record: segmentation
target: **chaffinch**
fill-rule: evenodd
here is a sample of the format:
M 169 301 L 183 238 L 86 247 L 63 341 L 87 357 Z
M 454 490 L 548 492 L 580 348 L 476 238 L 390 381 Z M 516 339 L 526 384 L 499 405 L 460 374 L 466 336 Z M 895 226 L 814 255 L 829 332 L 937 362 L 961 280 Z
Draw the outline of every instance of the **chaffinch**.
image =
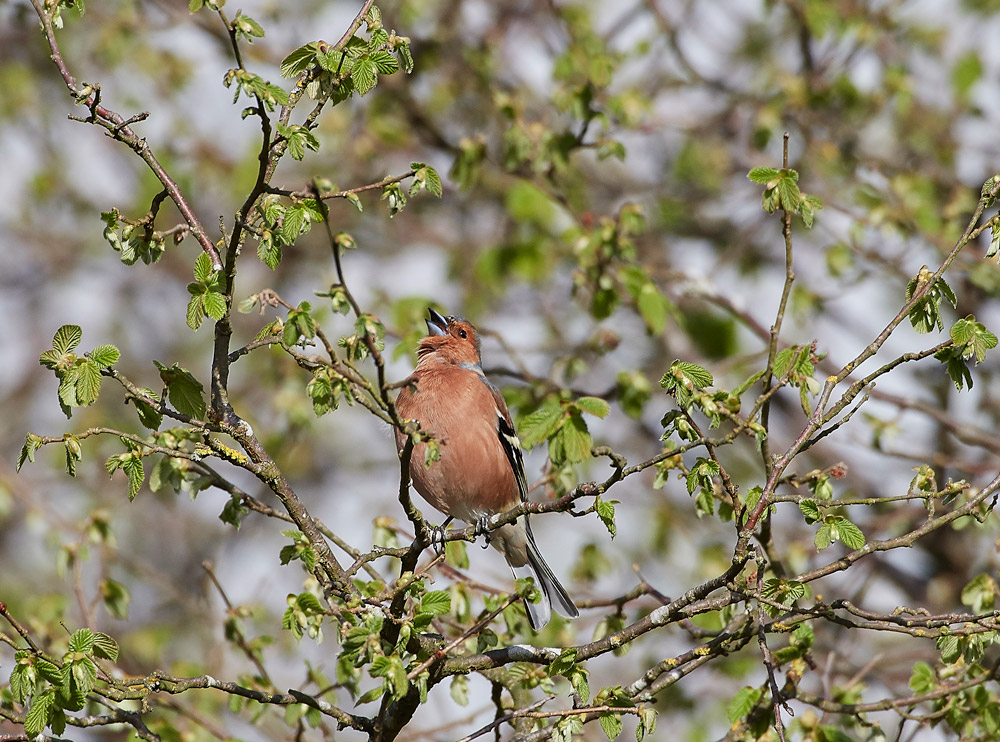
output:
M 401 419 L 414 419 L 439 442 L 439 459 L 425 466 L 425 442 L 412 448 L 410 472 L 414 488 L 427 502 L 445 514 L 473 524 L 484 523 L 489 516 L 507 511 L 528 498 L 521 450 L 507 406 L 499 390 L 484 375 L 481 364 L 480 341 L 476 329 L 463 318 L 442 315 L 429 308 L 430 319 L 425 320 L 429 333 L 418 345 L 418 365 L 395 401 Z M 490 534 L 489 541 L 505 558 L 516 578 L 532 577 L 542 596 L 539 603 L 524 602 L 530 624 L 537 632 L 549 622 L 553 603 L 560 614 L 573 619 L 580 613 L 539 552 L 526 515 L 514 522 L 499 527 Z M 395 433 L 398 451 L 402 451 L 407 438 L 399 429 Z

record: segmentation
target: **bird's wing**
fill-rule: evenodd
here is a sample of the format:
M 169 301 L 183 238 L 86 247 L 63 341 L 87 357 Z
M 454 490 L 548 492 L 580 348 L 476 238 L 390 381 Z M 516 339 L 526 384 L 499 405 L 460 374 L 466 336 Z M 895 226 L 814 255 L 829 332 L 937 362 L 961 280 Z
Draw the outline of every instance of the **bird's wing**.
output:
M 527 501 L 528 489 L 524 469 L 521 445 L 515 431 L 507 405 L 500 391 L 494 385 L 488 384 L 494 399 L 497 418 L 497 434 L 515 477 L 521 502 Z

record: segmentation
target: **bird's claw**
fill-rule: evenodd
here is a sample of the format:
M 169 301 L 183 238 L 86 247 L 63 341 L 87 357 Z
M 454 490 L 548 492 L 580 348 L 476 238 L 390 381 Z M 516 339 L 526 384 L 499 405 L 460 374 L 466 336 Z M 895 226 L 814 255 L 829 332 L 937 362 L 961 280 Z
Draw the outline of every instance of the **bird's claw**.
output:
M 429 543 L 436 556 L 440 556 L 445 552 L 444 535 L 444 530 L 443 526 L 433 526 L 430 528 L 429 539 Z
M 484 543 L 482 547 L 484 549 L 489 547 L 491 540 L 490 531 L 488 525 L 489 518 L 485 515 L 481 515 L 475 522 L 474 534 L 478 539 L 479 535 L 484 537 Z

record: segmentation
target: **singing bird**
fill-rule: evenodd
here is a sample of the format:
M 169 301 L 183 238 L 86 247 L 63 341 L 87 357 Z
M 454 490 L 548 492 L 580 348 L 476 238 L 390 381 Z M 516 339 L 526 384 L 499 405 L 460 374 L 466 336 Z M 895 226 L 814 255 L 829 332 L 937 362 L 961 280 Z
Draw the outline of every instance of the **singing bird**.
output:
M 482 369 L 479 335 L 473 325 L 460 317 L 444 316 L 429 307 L 428 334 L 418 345 L 418 364 L 399 394 L 395 405 L 401 419 L 417 419 L 422 430 L 429 432 L 438 443 L 439 459 L 425 466 L 425 442 L 414 445 L 409 469 L 414 488 L 429 504 L 447 515 L 485 528 L 486 518 L 507 511 L 528 499 L 521 448 L 506 404 L 499 390 L 486 377 Z M 515 578 L 533 577 L 542 599 L 538 603 L 524 602 L 531 627 L 537 632 L 549 622 L 553 604 L 559 613 L 570 618 L 578 617 L 579 611 L 542 556 L 533 537 L 527 515 L 490 532 L 488 542 L 504 556 Z M 397 449 L 402 452 L 408 436 L 396 429 Z

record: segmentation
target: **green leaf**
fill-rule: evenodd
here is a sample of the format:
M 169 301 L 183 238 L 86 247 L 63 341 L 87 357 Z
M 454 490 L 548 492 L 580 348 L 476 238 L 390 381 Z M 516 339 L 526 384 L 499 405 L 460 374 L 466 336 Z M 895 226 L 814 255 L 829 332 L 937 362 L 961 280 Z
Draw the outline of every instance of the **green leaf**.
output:
M 99 367 L 92 362 L 88 361 L 78 365 L 76 368 L 76 397 L 79 404 L 84 405 L 92 404 L 98 397 L 102 384 L 102 379 Z
M 306 211 L 301 205 L 296 203 L 289 207 L 285 212 L 282 224 L 277 233 L 282 244 L 289 245 L 293 244 L 297 238 L 303 231 L 307 224 L 306 217 Z
M 381 199 L 388 202 L 390 218 L 394 216 L 402 210 L 406 205 L 407 199 L 399 183 L 391 183 L 383 188 Z
M 161 379 L 167 387 L 169 400 L 179 412 L 193 418 L 200 420 L 204 418 L 207 407 L 203 396 L 204 389 L 201 383 L 189 372 L 175 363 L 171 367 L 167 367 L 154 359 L 154 363 L 159 370 Z
M 521 419 L 518 428 L 518 434 L 524 449 L 528 450 L 549 437 L 561 424 L 564 418 L 564 411 L 557 400 L 549 400 L 539 408 Z
M 252 43 L 252 38 L 256 37 L 259 38 L 264 37 L 265 33 L 260 24 L 250 17 L 243 14 L 242 11 L 238 11 L 232 22 L 232 27 L 244 38 L 250 43 Z
M 82 451 L 78 438 L 67 433 L 64 437 L 64 443 L 66 458 L 67 473 L 71 476 L 75 476 L 76 472 L 76 463 L 82 460 Z
M 76 325 L 62 325 L 56 332 L 53 338 L 53 349 L 61 356 L 73 351 L 78 345 L 82 338 L 82 331 L 80 327 Z
M 672 394 L 681 408 L 686 408 L 690 406 L 694 396 L 694 392 L 699 391 L 713 383 L 713 376 L 708 370 L 696 364 L 675 360 L 671 365 L 667 373 L 661 378 L 660 383 L 662 387 Z
M 935 674 L 932 668 L 925 662 L 919 661 L 914 664 L 909 682 L 909 687 L 917 694 L 922 694 L 930 692 L 935 688 L 936 682 Z
M 350 192 L 346 192 L 343 197 L 350 203 L 355 206 L 358 212 L 363 212 L 363 204 L 360 198 L 356 193 Z
M 753 182 L 759 184 L 767 184 L 777 179 L 779 174 L 777 169 L 766 167 L 756 167 L 750 170 L 747 177 Z
M 317 54 L 317 42 L 311 42 L 293 51 L 282 60 L 280 68 L 280 74 L 284 77 L 290 77 L 297 76 L 315 63 Z
M 799 502 L 799 507 L 805 519 L 806 524 L 811 525 L 820 521 L 822 517 L 818 506 L 815 500 L 807 499 Z
M 206 314 L 216 321 L 221 320 L 226 312 L 226 300 L 223 294 L 212 291 L 203 294 L 203 303 Z
M 436 615 L 448 613 L 451 609 L 451 599 L 449 593 L 445 591 L 431 591 L 422 596 L 420 604 L 420 611 L 430 613 Z
M 729 703 L 727 707 L 727 715 L 731 724 L 736 724 L 736 722 L 744 718 L 750 713 L 760 700 L 763 694 L 763 688 L 754 688 L 750 686 L 744 686 L 733 698 Z
M 128 493 L 130 501 L 134 500 L 140 489 L 145 479 L 143 464 L 141 458 L 137 455 L 133 455 L 123 461 L 122 469 L 126 472 L 129 483 L 129 488 Z
M 861 529 L 846 518 L 842 518 L 837 524 L 837 529 L 842 543 L 849 548 L 853 550 L 862 549 L 866 543 L 865 537 Z
M 450 687 L 450 694 L 452 699 L 460 706 L 467 706 L 469 701 L 469 684 L 467 675 L 455 675 L 452 680 Z
M 38 436 L 28 432 L 25 439 L 25 442 L 19 454 L 16 469 L 19 472 L 26 460 L 34 464 L 34 454 L 43 444 L 42 439 Z
M 381 29 L 383 24 L 381 11 L 378 6 L 373 4 L 369 8 L 365 16 L 364 20 L 368 29 L 373 32 Z
M 267 232 L 268 236 L 262 239 L 258 242 L 257 251 L 258 258 L 273 271 L 280 264 L 282 257 L 282 250 L 281 245 Z
M 120 352 L 115 346 L 107 344 L 99 346 L 86 355 L 92 363 L 96 364 L 99 369 L 103 369 L 108 368 L 118 361 L 120 357 Z
M 595 504 L 595 509 L 597 514 L 607 529 L 612 538 L 616 537 L 615 507 L 615 501 L 608 501 L 598 498 Z
M 619 736 L 622 730 L 623 722 L 620 714 L 608 712 L 600 713 L 599 722 L 608 740 L 614 740 Z
M 638 714 L 639 722 L 636 729 L 636 736 L 637 742 L 641 742 L 647 734 L 651 734 L 655 731 L 657 719 L 657 714 L 656 710 L 650 707 L 644 707 L 639 710 Z
M 108 635 L 102 632 L 95 632 L 94 637 L 94 656 L 105 659 L 113 662 L 117 661 L 119 654 L 119 646 L 115 639 Z
M 41 734 L 49 722 L 50 717 L 55 707 L 55 696 L 53 690 L 48 690 L 43 693 L 35 696 L 25 716 L 24 727 L 25 734 L 31 739 Z
M 145 402 L 137 399 L 131 399 L 134 405 L 141 423 L 146 427 L 153 431 L 157 430 L 162 422 L 162 413 L 157 409 Z M 156 395 L 149 390 L 143 390 L 151 398 L 156 399 Z
M 580 463 L 590 456 L 592 440 L 584 420 L 577 414 L 571 414 L 559 428 L 555 436 L 550 443 L 550 457 L 556 462 Z
M 68 645 L 69 652 L 76 653 L 90 654 L 93 649 L 95 638 L 94 632 L 87 628 L 82 628 L 73 633 L 70 638 Z
M 327 368 L 320 368 L 315 371 L 313 377 L 306 387 L 306 393 L 312 401 L 314 412 L 317 416 L 321 416 L 337 408 L 337 400 L 333 392 L 333 385 Z
M 193 272 L 195 280 L 199 283 L 206 284 L 212 276 L 213 272 L 213 268 L 211 260 L 206 252 L 202 251 L 199 254 L 195 262 Z
M 398 59 L 391 53 L 385 50 L 373 51 L 370 56 L 379 74 L 391 74 L 399 70 L 400 67 Z
M 831 545 L 833 539 L 832 536 L 832 526 L 828 523 L 824 522 L 817 531 L 814 537 L 814 544 L 818 551 L 822 551 Z
M 414 179 L 409 189 L 409 196 L 414 196 L 420 191 L 425 189 L 437 197 L 441 197 L 443 193 L 443 189 L 440 177 L 435 169 L 420 162 L 413 162 L 410 167 L 414 172 Z
M 587 396 L 581 397 L 575 400 L 575 405 L 584 412 L 600 418 L 604 418 L 610 413 L 610 406 L 606 401 L 600 398 Z
M 558 657 L 548 667 L 549 676 L 564 675 L 570 671 L 576 664 L 576 658 L 578 653 L 575 648 L 568 648 L 563 650 Z
M 205 315 L 203 293 L 192 296 L 187 306 L 186 315 L 186 324 L 193 330 L 197 331 L 201 325 Z
M 993 610 L 998 592 L 998 586 L 996 580 L 988 574 L 980 574 L 964 586 L 961 595 L 961 602 L 972 609 L 976 613 L 985 613 Z
M 970 50 L 959 58 L 952 69 L 951 78 L 952 84 L 959 98 L 965 98 L 974 84 L 981 78 L 983 71 L 983 65 L 977 52 Z
M 655 335 L 661 334 L 665 327 L 667 315 L 671 307 L 671 302 L 651 281 L 642 286 L 636 299 L 636 306 L 649 331 Z
M 97 667 L 93 660 L 88 657 L 68 663 L 67 668 L 71 671 L 73 690 L 81 696 L 84 696 L 92 690 L 96 684 L 97 680 Z
M 351 78 L 355 88 L 362 97 L 377 85 L 377 68 L 375 63 L 368 54 L 357 59 L 351 71 Z

